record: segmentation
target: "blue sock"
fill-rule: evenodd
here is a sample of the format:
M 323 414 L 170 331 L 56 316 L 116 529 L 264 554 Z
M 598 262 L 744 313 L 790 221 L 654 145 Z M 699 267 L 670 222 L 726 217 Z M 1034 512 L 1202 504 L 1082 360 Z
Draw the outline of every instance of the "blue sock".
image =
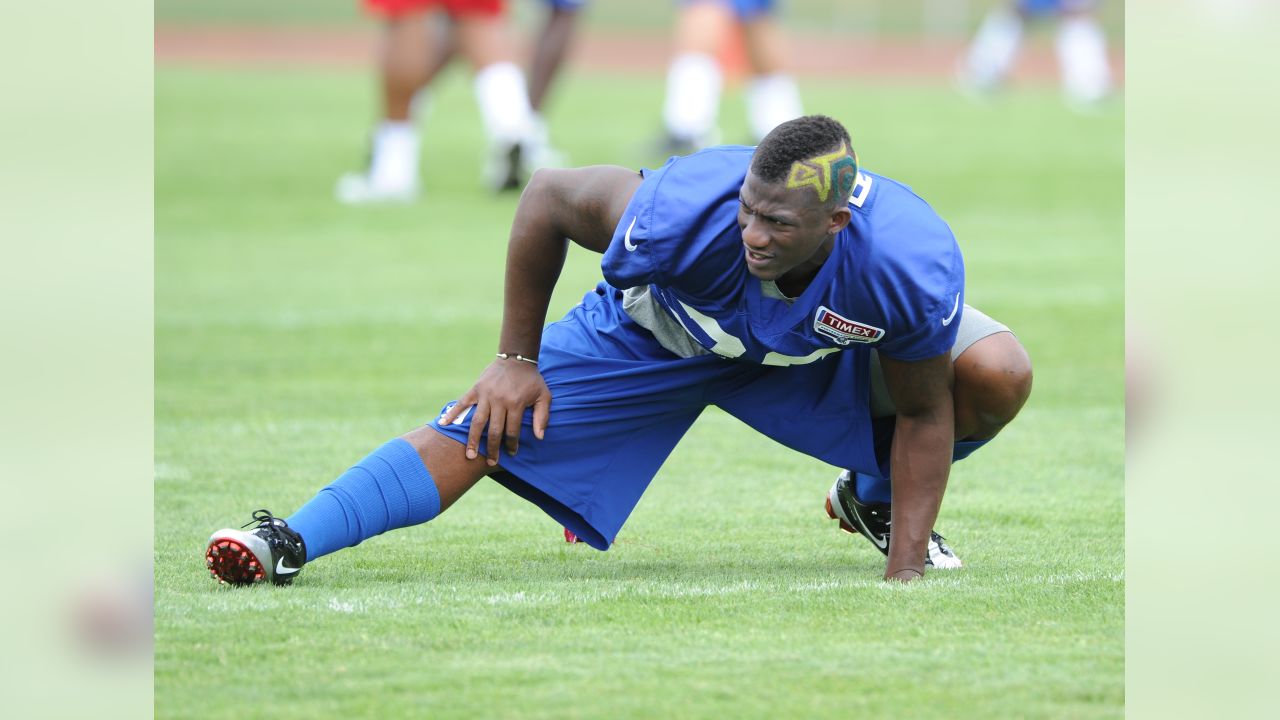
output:
M 423 523 L 437 516 L 440 510 L 440 498 L 435 484 L 417 452 L 407 441 L 397 438 L 380 447 L 319 492 L 316 496 L 285 521 L 303 537 L 309 561 L 340 549 L 356 545 L 365 539 L 389 530 Z
M 857 472 L 855 476 L 855 493 L 858 500 L 864 503 L 878 503 L 887 504 L 891 502 L 891 484 L 889 480 L 880 476 Z
M 956 441 L 953 448 L 953 463 L 964 459 L 983 446 L 988 443 L 991 439 L 971 441 Z
M 863 503 L 891 503 L 891 483 L 889 479 L 859 472 L 855 474 L 855 490 L 857 498 Z M 956 441 L 953 447 L 953 463 L 964 459 L 991 440 L 990 439 L 973 441 Z

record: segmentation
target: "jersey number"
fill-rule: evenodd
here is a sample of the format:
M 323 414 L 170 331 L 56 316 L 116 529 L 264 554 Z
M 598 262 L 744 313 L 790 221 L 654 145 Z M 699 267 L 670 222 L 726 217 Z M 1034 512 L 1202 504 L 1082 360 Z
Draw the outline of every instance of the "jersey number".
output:
M 868 197 L 872 182 L 872 179 L 859 171 L 849 202 L 856 207 L 861 208 Z

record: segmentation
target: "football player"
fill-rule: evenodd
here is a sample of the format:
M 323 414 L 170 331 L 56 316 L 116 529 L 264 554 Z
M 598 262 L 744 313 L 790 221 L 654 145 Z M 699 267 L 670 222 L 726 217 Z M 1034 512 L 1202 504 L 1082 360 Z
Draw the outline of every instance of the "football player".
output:
M 663 114 L 663 151 L 669 154 L 685 154 L 716 143 L 718 137 L 717 120 L 724 79 L 721 58 L 734 33 L 740 32 L 752 76 L 747 89 L 748 122 L 755 141 L 759 140 L 780 123 L 802 115 L 802 102 L 794 79 L 788 70 L 786 39 L 776 21 L 773 0 L 680 0 L 674 34 L 674 52 L 668 68 Z
M 1089 110 L 1105 99 L 1111 91 L 1112 81 L 1105 36 L 1096 18 L 1097 0 L 1016 0 L 991 10 L 984 19 L 958 69 L 958 81 L 963 89 L 979 92 L 989 92 L 999 87 L 1011 71 L 1021 46 L 1024 28 L 1029 20 L 1055 15 L 1059 20 L 1056 47 L 1064 97 L 1070 106 L 1079 110 Z
M 519 200 L 509 241 L 502 326 L 494 358 L 470 389 L 431 422 L 375 450 L 285 520 L 259 510 L 254 529 L 214 532 L 205 554 L 213 576 L 228 583 L 288 582 L 310 561 L 385 531 L 431 520 L 487 475 L 536 505 L 590 546 L 606 551 L 661 465 L 705 407 L 713 404 L 789 448 L 847 469 L 828 494 L 829 511 L 848 529 L 865 533 L 887 556 L 885 579 L 913 581 L 944 556 L 958 564 L 933 531 L 952 463 L 989 441 L 1015 416 L 1030 393 L 1031 369 L 1026 353 L 1006 327 L 965 306 L 964 263 L 953 233 L 928 204 L 904 185 L 860 167 L 846 128 L 826 116 L 807 116 L 781 124 L 756 147 L 713 147 L 640 173 L 614 166 L 538 171 Z M 544 327 L 547 308 L 570 241 L 602 255 L 603 279 L 563 319 Z
M 381 19 L 384 27 L 379 70 L 382 94 L 381 119 L 372 134 L 368 167 L 361 172 L 344 174 L 334 190 L 339 201 L 350 204 L 413 201 L 419 194 L 419 139 L 415 113 L 438 73 L 460 52 L 474 68 L 474 90 L 489 145 L 483 179 L 492 190 L 508 190 L 520 187 L 534 167 L 562 165 L 562 156 L 551 147 L 540 107 L 561 65 L 583 0 L 547 0 L 548 17 L 539 35 L 529 84 L 515 61 L 503 0 L 362 0 L 366 10 Z M 434 21 L 443 14 L 446 26 L 439 28 Z

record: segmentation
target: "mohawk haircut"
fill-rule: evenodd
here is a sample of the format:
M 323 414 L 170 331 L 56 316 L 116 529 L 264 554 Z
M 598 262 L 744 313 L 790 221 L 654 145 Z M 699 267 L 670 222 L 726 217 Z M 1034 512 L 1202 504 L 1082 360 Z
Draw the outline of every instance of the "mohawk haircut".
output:
M 835 119 L 824 115 L 808 115 L 785 122 L 777 126 L 758 144 L 749 169 L 760 179 L 770 184 L 786 182 L 794 164 L 847 147 L 853 152 L 850 136 L 845 127 Z M 846 197 L 833 197 L 826 200 L 826 205 L 837 205 L 847 201 Z

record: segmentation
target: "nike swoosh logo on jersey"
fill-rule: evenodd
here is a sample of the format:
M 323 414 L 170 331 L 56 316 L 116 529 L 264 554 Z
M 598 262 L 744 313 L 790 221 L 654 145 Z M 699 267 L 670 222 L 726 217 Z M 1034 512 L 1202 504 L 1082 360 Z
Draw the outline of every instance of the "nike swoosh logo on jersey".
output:
M 283 575 L 292 574 L 298 572 L 301 568 L 290 568 L 285 565 L 285 560 L 282 556 L 278 562 L 275 569 L 275 573 L 278 575 Z
M 959 305 L 959 293 L 957 293 L 953 307 L 953 308 L 949 316 L 941 321 L 941 322 L 944 327 L 949 325 L 955 317 L 957 313 Z
M 635 216 L 631 222 L 624 236 L 624 245 L 627 251 L 635 251 L 638 247 L 630 241 L 630 236 L 633 228 L 639 216 Z

